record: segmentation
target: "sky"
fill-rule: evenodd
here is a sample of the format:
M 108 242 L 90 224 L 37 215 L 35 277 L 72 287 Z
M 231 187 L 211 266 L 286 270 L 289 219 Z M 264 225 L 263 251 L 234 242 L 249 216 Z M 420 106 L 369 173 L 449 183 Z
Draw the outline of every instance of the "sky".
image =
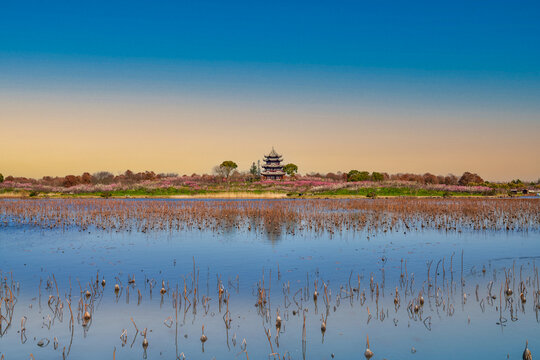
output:
M 128 169 L 135 171 L 175 172 L 180 174 L 209 173 L 214 165 L 233 159 L 245 171 L 274 146 L 286 161 L 297 164 L 301 173 L 359 170 L 442 174 L 474 172 L 491 181 L 540 179 L 540 3 L 536 1 L 203 1 L 5 1 L 0 2 L 0 174 L 40 178 L 106 170 L 117 174 Z

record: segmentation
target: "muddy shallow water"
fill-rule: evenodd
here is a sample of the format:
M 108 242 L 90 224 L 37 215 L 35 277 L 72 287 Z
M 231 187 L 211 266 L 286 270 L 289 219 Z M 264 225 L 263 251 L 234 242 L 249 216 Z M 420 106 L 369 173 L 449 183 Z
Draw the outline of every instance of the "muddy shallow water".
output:
M 242 227 L 142 231 L 105 231 L 90 226 L 83 230 L 75 226 L 49 229 L 22 223 L 9 223 L 0 228 L 0 267 L 2 279 L 2 322 L 0 342 L 0 355 L 8 359 L 55 359 L 138 358 L 159 359 L 267 359 L 332 359 L 363 358 L 368 334 L 374 359 L 454 359 L 459 356 L 465 358 L 520 358 L 527 339 L 533 355 L 540 352 L 540 320 L 538 274 L 540 251 L 540 233 L 535 229 L 524 231 L 483 230 L 444 231 L 433 229 L 396 229 L 392 231 L 312 231 L 308 230 L 259 232 Z M 276 319 L 278 310 L 282 321 L 277 338 Z M 207 340 L 203 347 L 200 340 L 203 325 Z M 144 328 L 149 347 L 143 348 Z M 92 316 L 87 322 L 83 318 L 85 310 Z M 327 331 L 320 331 L 324 321 Z

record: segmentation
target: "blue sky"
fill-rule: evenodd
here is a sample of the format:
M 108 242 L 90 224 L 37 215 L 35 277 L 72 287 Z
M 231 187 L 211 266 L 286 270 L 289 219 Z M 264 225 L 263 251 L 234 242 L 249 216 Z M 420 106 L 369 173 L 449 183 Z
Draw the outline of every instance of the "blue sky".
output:
M 540 21 L 540 6 L 538 2 L 458 1 L 444 3 L 428 1 L 264 2 L 211 2 L 207 1 L 150 3 L 137 1 L 79 2 L 7 1 L 3 3 L 0 14 L 0 76 L 15 83 L 44 81 L 46 85 L 85 79 L 91 82 L 104 79 L 131 87 L 130 81 L 166 84 L 168 79 L 175 83 L 189 82 L 213 88 L 227 87 L 236 83 L 247 87 L 248 91 L 270 89 L 277 83 L 282 94 L 284 81 L 288 92 L 295 92 L 294 84 L 299 82 L 306 92 L 327 87 L 329 92 L 367 88 L 371 91 L 400 92 L 404 98 L 416 91 L 433 94 L 433 83 L 449 101 L 458 100 L 463 88 L 470 95 L 518 103 L 522 106 L 534 106 L 540 91 Z M 447 98 L 447 89 L 455 93 Z
M 380 69 L 451 71 L 538 75 L 540 49 L 538 45 L 540 4 L 532 1 L 458 1 L 446 2 L 420 1 L 280 2 L 166 1 L 155 3 L 136 1 L 52 2 L 34 1 L 3 1 L 0 19 L 0 49 L 4 56 L 58 56 L 73 59 L 93 58 L 154 60 L 158 59 L 212 62 L 338 66 Z

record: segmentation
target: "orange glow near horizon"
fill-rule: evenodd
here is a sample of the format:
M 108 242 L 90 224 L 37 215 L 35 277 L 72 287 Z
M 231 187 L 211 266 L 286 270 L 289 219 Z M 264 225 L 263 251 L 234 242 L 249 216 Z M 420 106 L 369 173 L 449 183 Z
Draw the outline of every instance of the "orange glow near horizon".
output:
M 145 98 L 141 95 L 126 97 L 85 98 L 65 94 L 52 96 L 19 97 L 8 95 L 0 99 L 0 116 L 2 120 L 0 170 L 1 174 L 39 178 L 46 175 L 60 176 L 105 170 L 117 173 L 130 169 L 136 171 L 175 172 L 181 174 L 210 173 L 213 166 L 224 160 L 233 160 L 245 171 L 273 147 L 284 156 L 284 161 L 298 164 L 300 173 L 348 171 L 352 169 L 372 171 L 446 174 L 451 173 L 459 175 L 465 171 L 472 171 L 493 182 L 514 179 L 535 180 L 540 176 L 539 143 L 540 124 L 524 115 L 518 130 L 503 116 L 487 112 L 420 110 L 397 108 L 312 105 L 301 104 L 277 105 L 270 102 L 248 103 L 223 99 L 210 102 L 204 99 Z

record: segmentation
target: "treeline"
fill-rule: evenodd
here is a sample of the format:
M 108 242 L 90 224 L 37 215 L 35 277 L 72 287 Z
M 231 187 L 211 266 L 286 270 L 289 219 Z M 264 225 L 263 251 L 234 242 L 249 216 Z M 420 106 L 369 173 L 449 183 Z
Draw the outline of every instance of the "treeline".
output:
M 435 175 L 430 173 L 426 173 L 422 175 L 409 173 L 401 173 L 390 175 L 386 173 L 372 172 L 371 174 L 367 171 L 350 170 L 346 177 L 347 181 L 378 181 L 393 180 L 414 182 L 422 184 L 433 184 L 456 185 L 468 186 L 469 185 L 480 185 L 485 184 L 485 181 L 477 174 L 469 172 L 464 172 L 459 179 L 456 175 L 450 174 L 445 176 L 441 175 Z
M 138 183 L 144 181 L 148 181 L 157 180 L 165 178 L 174 178 L 179 176 L 175 173 L 163 173 L 157 174 L 152 171 L 148 171 L 135 173 L 130 170 L 126 170 L 123 174 L 115 175 L 107 171 L 102 171 L 91 174 L 89 172 L 85 172 L 81 175 L 67 175 L 63 177 L 57 177 L 45 176 L 40 179 L 8 176 L 2 180 L 17 183 L 27 183 L 44 185 L 48 186 L 65 187 L 70 187 L 78 185 L 83 185 L 102 184 L 107 185 L 115 183 L 132 184 Z
M 196 174 L 180 176 L 176 173 L 156 173 L 152 171 L 136 172 L 129 170 L 117 175 L 107 171 L 102 171 L 91 174 L 87 171 L 80 175 L 69 175 L 61 177 L 46 176 L 40 179 L 8 176 L 4 178 L 0 173 L 0 183 L 4 181 L 14 184 L 28 184 L 67 188 L 80 185 L 104 185 L 119 184 L 126 185 L 139 184 L 143 182 L 162 181 L 167 180 L 173 183 L 186 181 L 201 184 L 217 184 L 225 182 L 244 183 L 250 183 L 262 180 L 256 171 L 241 172 L 236 170 L 236 164 L 232 162 L 225 162 L 215 168 L 212 174 L 206 174 L 200 175 Z M 429 185 L 433 184 L 469 186 L 480 185 L 501 188 L 523 188 L 529 186 L 536 186 L 540 185 L 540 179 L 536 182 L 523 182 L 518 179 L 510 182 L 490 183 L 475 173 L 465 172 L 459 177 L 453 174 L 445 175 L 403 173 L 391 174 L 384 172 L 373 172 L 352 170 L 347 173 L 338 172 L 320 173 L 310 173 L 302 175 L 296 173 L 297 166 L 288 172 L 287 180 L 318 180 L 326 182 L 368 182 L 401 181 Z

